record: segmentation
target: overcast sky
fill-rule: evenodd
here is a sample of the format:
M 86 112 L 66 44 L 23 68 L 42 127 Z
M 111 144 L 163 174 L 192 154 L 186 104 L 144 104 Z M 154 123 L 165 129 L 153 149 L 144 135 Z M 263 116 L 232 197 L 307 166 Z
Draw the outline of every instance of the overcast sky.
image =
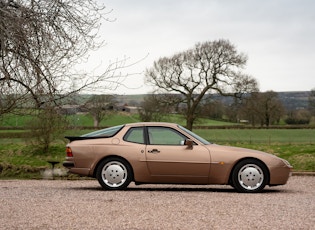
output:
M 115 22 L 104 22 L 100 32 L 101 38 L 106 41 L 106 46 L 91 55 L 89 62 L 97 66 L 107 64 L 109 60 L 113 60 L 128 56 L 130 63 L 146 57 L 143 61 L 124 71 L 124 73 L 139 73 L 131 76 L 123 82 L 132 89 L 120 87 L 114 93 L 121 94 L 130 94 L 149 93 L 152 89 L 144 84 L 144 75 L 140 73 L 150 66 L 161 57 L 168 57 L 174 54 L 191 48 L 198 42 L 212 41 L 220 39 L 227 39 L 236 46 L 238 51 L 244 53 L 248 56 L 248 60 L 245 72 L 258 80 L 261 92 L 269 90 L 278 91 L 301 91 L 315 89 L 315 0 L 309 0 L 181 0 L 157 0 L 153 1 L 145 0 L 101 0 L 109 10 L 113 11 L 106 16 Z

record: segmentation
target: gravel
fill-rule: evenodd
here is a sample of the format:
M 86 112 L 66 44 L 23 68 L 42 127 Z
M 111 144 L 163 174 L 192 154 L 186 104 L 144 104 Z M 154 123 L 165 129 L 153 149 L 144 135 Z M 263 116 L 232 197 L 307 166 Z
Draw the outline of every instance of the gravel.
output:
M 173 185 L 145 185 L 137 186 L 131 183 L 126 191 L 103 191 L 96 180 L 0 180 L 0 229 L 287 229 L 314 229 L 315 221 L 315 177 L 309 176 L 293 176 L 289 180 L 287 185 L 276 187 L 266 187 L 263 193 L 255 194 L 244 194 L 236 193 L 230 186 L 195 186 Z

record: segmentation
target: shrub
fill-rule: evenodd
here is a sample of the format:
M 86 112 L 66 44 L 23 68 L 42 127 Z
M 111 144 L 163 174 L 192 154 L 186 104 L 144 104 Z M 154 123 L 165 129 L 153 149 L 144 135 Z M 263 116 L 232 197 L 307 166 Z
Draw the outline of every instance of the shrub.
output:
M 302 109 L 300 110 L 294 111 L 289 114 L 289 115 L 285 120 L 286 123 L 289 124 L 309 124 L 311 119 L 311 115 L 309 111 Z
M 31 132 L 31 139 L 29 140 L 32 145 L 38 148 L 43 151 L 43 154 L 47 152 L 51 143 L 55 140 L 60 138 L 62 133 L 64 133 L 68 126 L 65 117 L 57 113 L 55 109 L 49 107 L 38 111 L 38 115 L 28 122 L 27 127 Z

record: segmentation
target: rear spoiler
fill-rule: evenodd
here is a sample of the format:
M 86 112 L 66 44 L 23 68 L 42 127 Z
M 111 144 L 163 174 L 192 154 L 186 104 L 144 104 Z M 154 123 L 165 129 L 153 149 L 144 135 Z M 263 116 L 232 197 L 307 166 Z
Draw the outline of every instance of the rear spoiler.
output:
M 106 138 L 109 136 L 92 136 L 94 137 L 86 136 L 66 136 L 64 137 L 70 141 L 70 142 L 79 140 L 83 140 L 94 139 Z

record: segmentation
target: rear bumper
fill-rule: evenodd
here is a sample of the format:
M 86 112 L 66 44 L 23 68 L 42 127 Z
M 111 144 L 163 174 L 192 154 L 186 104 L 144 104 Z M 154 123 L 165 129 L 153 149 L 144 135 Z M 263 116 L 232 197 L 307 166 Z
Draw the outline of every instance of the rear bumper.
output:
M 63 164 L 64 167 L 68 169 L 69 169 L 70 174 L 71 173 L 76 174 L 83 176 L 91 176 L 90 173 L 90 168 L 76 168 L 74 164 L 74 162 L 70 161 L 64 161 Z
M 63 166 L 69 169 L 73 168 L 74 167 L 74 163 L 69 161 L 64 161 L 63 164 Z

